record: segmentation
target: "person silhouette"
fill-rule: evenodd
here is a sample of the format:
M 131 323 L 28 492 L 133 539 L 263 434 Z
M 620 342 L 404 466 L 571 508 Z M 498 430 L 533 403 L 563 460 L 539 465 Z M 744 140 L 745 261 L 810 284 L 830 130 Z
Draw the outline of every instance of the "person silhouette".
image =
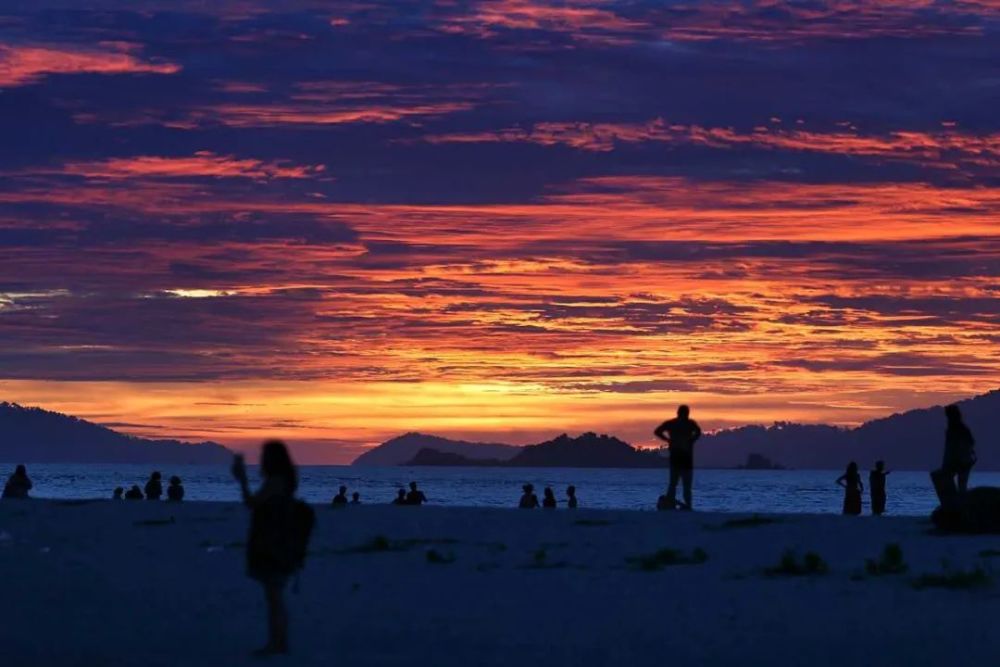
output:
M 340 486 L 339 491 L 334 497 L 332 501 L 332 505 L 337 506 L 345 506 L 348 504 L 347 491 L 347 486 Z
M 2 498 L 7 499 L 25 499 L 29 498 L 29 491 L 32 489 L 33 485 L 26 472 L 26 467 L 22 464 L 16 466 L 14 473 L 8 479 L 4 487 L 2 494 Z
M 847 467 L 846 472 L 835 481 L 845 489 L 845 493 L 843 507 L 843 514 L 848 515 L 860 515 L 862 511 L 862 500 L 863 486 L 857 463 L 852 461 Z
M 404 505 L 408 504 L 406 491 L 403 487 L 398 490 L 397 496 L 392 502 L 391 504 L 396 505 Z
M 569 509 L 576 509 L 578 506 L 578 501 L 576 495 L 576 491 L 575 486 L 571 485 L 566 488 L 567 501 L 567 505 Z
M 872 514 L 877 516 L 881 515 L 885 512 L 887 496 L 886 489 L 886 477 L 891 471 L 885 470 L 885 462 L 880 460 L 876 462 L 874 469 L 870 471 L 869 478 L 869 491 L 871 499 L 871 506 Z
M 543 499 L 542 504 L 543 508 L 550 509 L 555 509 L 557 506 L 557 502 L 553 491 L 551 487 L 546 487 L 543 492 Z
M 694 462 L 693 455 L 694 445 L 701 436 L 701 430 L 696 421 L 690 419 L 690 408 L 686 405 L 680 405 L 677 410 L 677 417 L 664 422 L 654 430 L 654 435 L 668 444 L 670 455 L 670 471 L 667 498 L 672 507 L 677 507 L 676 491 L 679 480 L 683 483 L 684 503 L 680 505 L 681 509 L 693 510 L 692 493 Z
M 234 457 L 232 472 L 239 485 L 244 504 L 251 510 L 250 526 L 246 550 L 247 574 L 260 583 L 264 591 L 268 614 L 268 642 L 254 653 L 257 657 L 288 653 L 288 616 L 284 598 L 284 590 L 290 577 L 301 567 L 314 518 L 313 510 L 294 497 L 299 484 L 297 470 L 284 443 L 273 439 L 263 444 L 259 467 L 263 482 L 257 492 L 251 492 L 243 456 L 238 454 Z
M 360 496 L 360 492 L 353 492 L 352 495 L 350 504 L 354 505 L 358 505 L 361 504 Z
M 183 500 L 185 494 L 185 490 L 179 477 L 175 475 L 170 478 L 169 485 L 167 489 L 167 500 L 173 502 L 179 502 Z
M 114 489 L 112 499 L 115 500 L 123 500 L 124 488 L 119 486 Z
M 161 473 L 155 470 L 151 475 L 145 486 L 145 496 L 147 500 L 159 500 L 162 495 Z
M 135 483 L 125 494 L 124 498 L 130 500 L 142 500 L 144 496 L 141 488 Z
M 971 470 L 977 460 L 975 449 L 975 441 L 971 431 L 963 420 L 960 409 L 957 405 L 952 404 L 945 408 L 947 423 L 942 467 L 931 474 L 936 489 L 943 505 L 965 495 Z
M 534 492 L 532 484 L 526 484 L 522 486 L 523 493 L 519 502 L 519 508 L 524 509 L 530 509 L 537 508 L 539 505 L 538 499 Z
M 409 485 L 410 490 L 406 497 L 406 504 L 418 506 L 427 501 L 425 494 L 417 488 L 417 482 L 411 481 Z

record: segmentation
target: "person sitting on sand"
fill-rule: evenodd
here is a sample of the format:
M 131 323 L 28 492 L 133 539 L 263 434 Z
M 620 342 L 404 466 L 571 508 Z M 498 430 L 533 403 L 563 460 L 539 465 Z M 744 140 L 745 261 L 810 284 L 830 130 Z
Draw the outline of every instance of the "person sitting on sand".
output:
M 553 491 L 551 487 L 546 487 L 543 492 L 543 499 L 542 504 L 543 508 L 550 509 L 555 509 L 557 506 L 557 502 Z
M 17 465 L 15 471 L 9 478 L 5 485 L 2 495 L 3 499 L 27 499 L 30 491 L 33 485 L 28 476 L 24 465 Z
M 658 498 L 656 506 L 657 511 L 661 511 L 670 510 L 674 509 L 674 503 L 670 501 L 666 494 L 661 494 Z
M 391 504 L 396 505 L 406 505 L 407 503 L 406 491 L 403 487 L 398 490 L 397 496 L 392 502 Z
M 886 477 L 891 471 L 885 470 L 885 465 L 884 461 L 879 460 L 869 475 L 869 489 L 871 500 L 871 506 L 872 514 L 877 516 L 881 515 L 885 512 L 887 496 L 886 491 Z
M 352 495 L 350 504 L 354 505 L 358 505 L 361 504 L 360 496 L 360 492 L 353 492 Z
M 288 616 L 284 599 L 284 590 L 290 577 L 302 568 L 315 519 L 314 511 L 306 504 L 294 498 L 298 485 L 298 475 L 285 443 L 273 439 L 263 444 L 259 467 L 263 479 L 261 487 L 255 492 L 250 491 L 244 459 L 240 454 L 233 459 L 232 472 L 239 484 L 244 503 L 252 512 L 246 552 L 247 574 L 263 586 L 268 610 L 268 642 L 254 653 L 257 657 L 288 653 Z
M 566 489 L 567 501 L 567 505 L 569 509 L 576 509 L 578 505 L 575 486 L 571 485 Z
M 147 500 L 159 500 L 162 495 L 161 473 L 157 471 L 154 471 L 145 486 L 145 495 Z
M 123 500 L 124 488 L 119 486 L 114 489 L 112 499 L 115 500 Z
M 348 504 L 347 491 L 347 487 L 343 485 L 339 487 L 339 491 L 334 497 L 332 501 L 332 505 L 337 506 L 345 506 Z
M 843 508 L 843 514 L 848 515 L 860 515 L 862 511 L 862 500 L 863 486 L 857 463 L 852 461 L 847 467 L 845 473 L 836 480 L 836 483 L 844 487 L 845 493 Z
M 677 417 L 664 422 L 654 430 L 654 435 L 668 444 L 670 455 L 670 473 L 667 494 L 672 506 L 676 506 L 676 490 L 679 481 L 683 483 L 684 504 L 680 508 L 687 510 L 693 509 L 692 498 L 693 472 L 694 467 L 693 456 L 694 446 L 702 434 L 700 427 L 695 420 L 690 419 L 690 408 L 686 405 L 680 405 L 677 410 Z
M 167 491 L 167 500 L 173 502 L 179 502 L 183 500 L 185 494 L 185 490 L 179 477 L 175 475 L 170 478 L 169 485 Z
M 519 502 L 519 508 L 524 509 L 530 509 L 537 508 L 539 504 L 537 497 L 533 491 L 533 485 L 529 484 L 525 484 L 522 488 L 523 492 Z
M 142 500 L 144 496 L 141 488 L 135 483 L 125 494 L 124 498 L 130 500 Z
M 410 482 L 409 486 L 410 490 L 406 497 L 407 504 L 418 506 L 428 501 L 424 493 L 418 489 L 416 482 Z

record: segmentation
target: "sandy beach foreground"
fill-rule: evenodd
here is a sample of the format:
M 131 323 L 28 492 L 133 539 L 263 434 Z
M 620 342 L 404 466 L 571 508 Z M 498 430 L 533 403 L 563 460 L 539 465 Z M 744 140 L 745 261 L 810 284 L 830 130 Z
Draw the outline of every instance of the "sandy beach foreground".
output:
M 971 587 L 915 588 L 920 576 L 989 566 L 1000 552 L 1000 537 L 940 536 L 922 519 L 821 516 L 777 516 L 747 521 L 737 515 L 611 511 L 528 511 L 469 508 L 362 506 L 340 510 L 318 507 L 318 525 L 298 594 L 290 593 L 293 655 L 271 662 L 301 665 L 421 665 L 429 667 L 488 665 L 998 665 L 1000 641 L 995 622 L 1000 581 Z M 224 665 L 254 663 L 248 652 L 262 641 L 265 619 L 260 588 L 243 575 L 246 511 L 237 504 L 85 501 L 0 502 L 0 643 L 5 665 Z M 787 549 L 819 554 L 829 571 L 796 577 L 770 573 Z M 865 574 L 865 559 L 878 557 L 889 542 L 901 545 L 908 573 L 877 576 Z

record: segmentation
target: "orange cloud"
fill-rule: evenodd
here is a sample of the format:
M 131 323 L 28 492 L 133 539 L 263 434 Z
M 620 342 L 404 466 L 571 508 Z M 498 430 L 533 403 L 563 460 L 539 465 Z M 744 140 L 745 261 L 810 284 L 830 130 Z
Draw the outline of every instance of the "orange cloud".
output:
M 0 87 L 12 87 L 30 84 L 50 74 L 80 74 L 85 73 L 108 74 L 149 73 L 164 74 L 173 74 L 180 71 L 180 66 L 173 63 L 142 60 L 136 54 L 138 47 L 132 44 L 117 42 L 105 42 L 94 48 L 74 46 L 50 45 L 0 45 Z
M 140 156 L 128 158 L 114 158 L 102 161 L 84 162 L 72 162 L 63 166 L 62 173 L 97 179 L 168 178 L 200 177 L 268 179 L 275 178 L 309 178 L 321 175 L 325 168 L 321 165 L 307 166 L 295 166 L 274 162 L 266 162 L 254 159 L 239 159 L 232 156 L 221 156 L 208 151 L 200 151 L 189 157 Z

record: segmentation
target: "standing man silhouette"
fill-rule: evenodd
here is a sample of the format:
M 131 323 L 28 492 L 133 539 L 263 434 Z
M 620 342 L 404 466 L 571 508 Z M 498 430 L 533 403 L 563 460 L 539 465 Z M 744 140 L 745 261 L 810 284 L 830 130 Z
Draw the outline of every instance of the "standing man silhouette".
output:
M 683 482 L 684 503 L 680 505 L 681 509 L 692 510 L 692 489 L 694 464 L 693 459 L 693 447 L 701 435 L 701 430 L 698 424 L 689 417 L 690 411 L 688 405 L 680 405 L 677 411 L 677 417 L 664 422 L 654 430 L 655 436 L 668 444 L 670 455 L 670 473 L 667 499 L 670 507 L 677 507 L 676 494 L 678 480 Z

